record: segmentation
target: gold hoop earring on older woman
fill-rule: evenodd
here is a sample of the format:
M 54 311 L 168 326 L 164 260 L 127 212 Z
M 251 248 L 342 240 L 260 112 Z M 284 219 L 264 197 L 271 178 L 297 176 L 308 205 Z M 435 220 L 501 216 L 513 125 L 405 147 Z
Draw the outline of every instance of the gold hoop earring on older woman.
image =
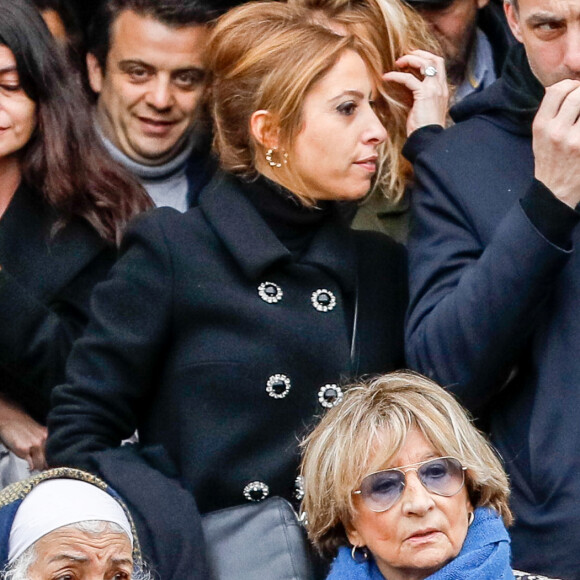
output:
M 271 167 L 281 168 L 283 164 L 287 164 L 288 158 L 288 153 L 285 151 L 279 153 L 282 161 L 278 162 L 273 159 L 274 154 L 279 152 L 276 148 L 271 148 L 266 151 L 265 158 L 266 160 Z
M 353 545 L 351 552 L 351 556 L 353 560 L 357 563 L 361 563 L 367 560 L 368 558 L 368 551 L 363 547 L 359 547 L 359 546 Z M 360 548 L 360 554 L 361 555 L 357 554 L 357 550 L 359 550 L 359 548 Z
M 469 512 L 468 517 L 468 528 L 473 523 L 474 519 L 474 512 Z

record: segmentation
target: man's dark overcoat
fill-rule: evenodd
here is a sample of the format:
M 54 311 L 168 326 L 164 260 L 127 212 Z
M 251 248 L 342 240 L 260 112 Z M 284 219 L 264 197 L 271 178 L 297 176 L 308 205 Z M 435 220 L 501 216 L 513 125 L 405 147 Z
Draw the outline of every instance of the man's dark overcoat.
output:
M 521 45 L 510 54 L 501 79 L 477 97 L 462 102 L 452 111 L 458 123 L 438 137 L 418 158 L 414 168 L 418 184 L 412 195 L 414 222 L 409 243 L 410 279 L 410 305 L 406 345 L 409 365 L 451 389 L 476 416 L 488 422 L 493 443 L 498 448 L 510 478 L 515 524 L 510 530 L 515 568 L 573 580 L 580 580 L 580 540 L 577 533 L 580 507 L 580 356 L 580 256 L 574 248 L 580 243 L 579 214 L 558 200 L 542 183 L 534 179 L 532 122 L 545 92 L 530 70 Z

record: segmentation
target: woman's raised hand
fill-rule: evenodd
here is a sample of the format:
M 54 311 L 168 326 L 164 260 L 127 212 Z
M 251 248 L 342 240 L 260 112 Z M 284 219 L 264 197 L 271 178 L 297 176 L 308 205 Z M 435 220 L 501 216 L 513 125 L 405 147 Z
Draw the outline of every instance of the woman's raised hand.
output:
M 408 88 L 413 94 L 413 104 L 407 119 L 407 136 L 418 128 L 428 125 L 435 124 L 445 126 L 448 108 L 449 92 L 446 76 L 444 59 L 425 50 L 414 50 L 398 59 L 395 64 L 402 70 L 388 72 L 383 75 L 384 80 L 401 84 Z M 416 70 L 422 78 L 418 77 L 410 72 L 403 72 L 407 69 Z

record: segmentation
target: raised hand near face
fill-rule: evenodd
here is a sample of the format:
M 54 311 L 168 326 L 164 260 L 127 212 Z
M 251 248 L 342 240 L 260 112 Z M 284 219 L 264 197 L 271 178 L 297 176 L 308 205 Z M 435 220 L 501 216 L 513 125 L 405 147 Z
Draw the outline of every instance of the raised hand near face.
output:
M 580 163 L 580 81 L 568 79 L 559 82 L 547 88 L 546 93 L 533 123 L 533 149 L 535 161 L 535 178 L 542 182 L 557 198 L 573 208 L 580 202 L 580 175 L 577 170 Z
M 405 86 L 413 93 L 413 104 L 407 119 L 407 136 L 418 128 L 428 125 L 435 124 L 445 126 L 449 99 L 449 91 L 446 76 L 444 59 L 424 50 L 416 50 L 399 58 L 396 62 L 401 71 L 391 71 L 382 75 L 385 81 L 395 82 Z M 415 70 L 421 75 L 421 79 L 411 72 L 404 71 Z

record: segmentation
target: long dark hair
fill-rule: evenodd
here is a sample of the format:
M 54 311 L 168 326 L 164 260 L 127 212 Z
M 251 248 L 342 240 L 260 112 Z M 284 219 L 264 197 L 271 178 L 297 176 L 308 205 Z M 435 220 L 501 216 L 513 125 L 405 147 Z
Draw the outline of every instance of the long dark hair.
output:
M 23 90 L 37 105 L 37 126 L 29 142 L 22 151 L 21 164 L 23 181 L 42 193 L 47 202 L 58 211 L 61 225 L 74 216 L 82 217 L 91 224 L 103 239 L 118 242 L 124 225 L 135 215 L 152 206 L 152 202 L 138 182 L 123 168 L 111 159 L 94 127 L 90 108 L 77 77 L 70 70 L 38 11 L 28 0 L 0 0 L 0 44 L 12 50 Z

